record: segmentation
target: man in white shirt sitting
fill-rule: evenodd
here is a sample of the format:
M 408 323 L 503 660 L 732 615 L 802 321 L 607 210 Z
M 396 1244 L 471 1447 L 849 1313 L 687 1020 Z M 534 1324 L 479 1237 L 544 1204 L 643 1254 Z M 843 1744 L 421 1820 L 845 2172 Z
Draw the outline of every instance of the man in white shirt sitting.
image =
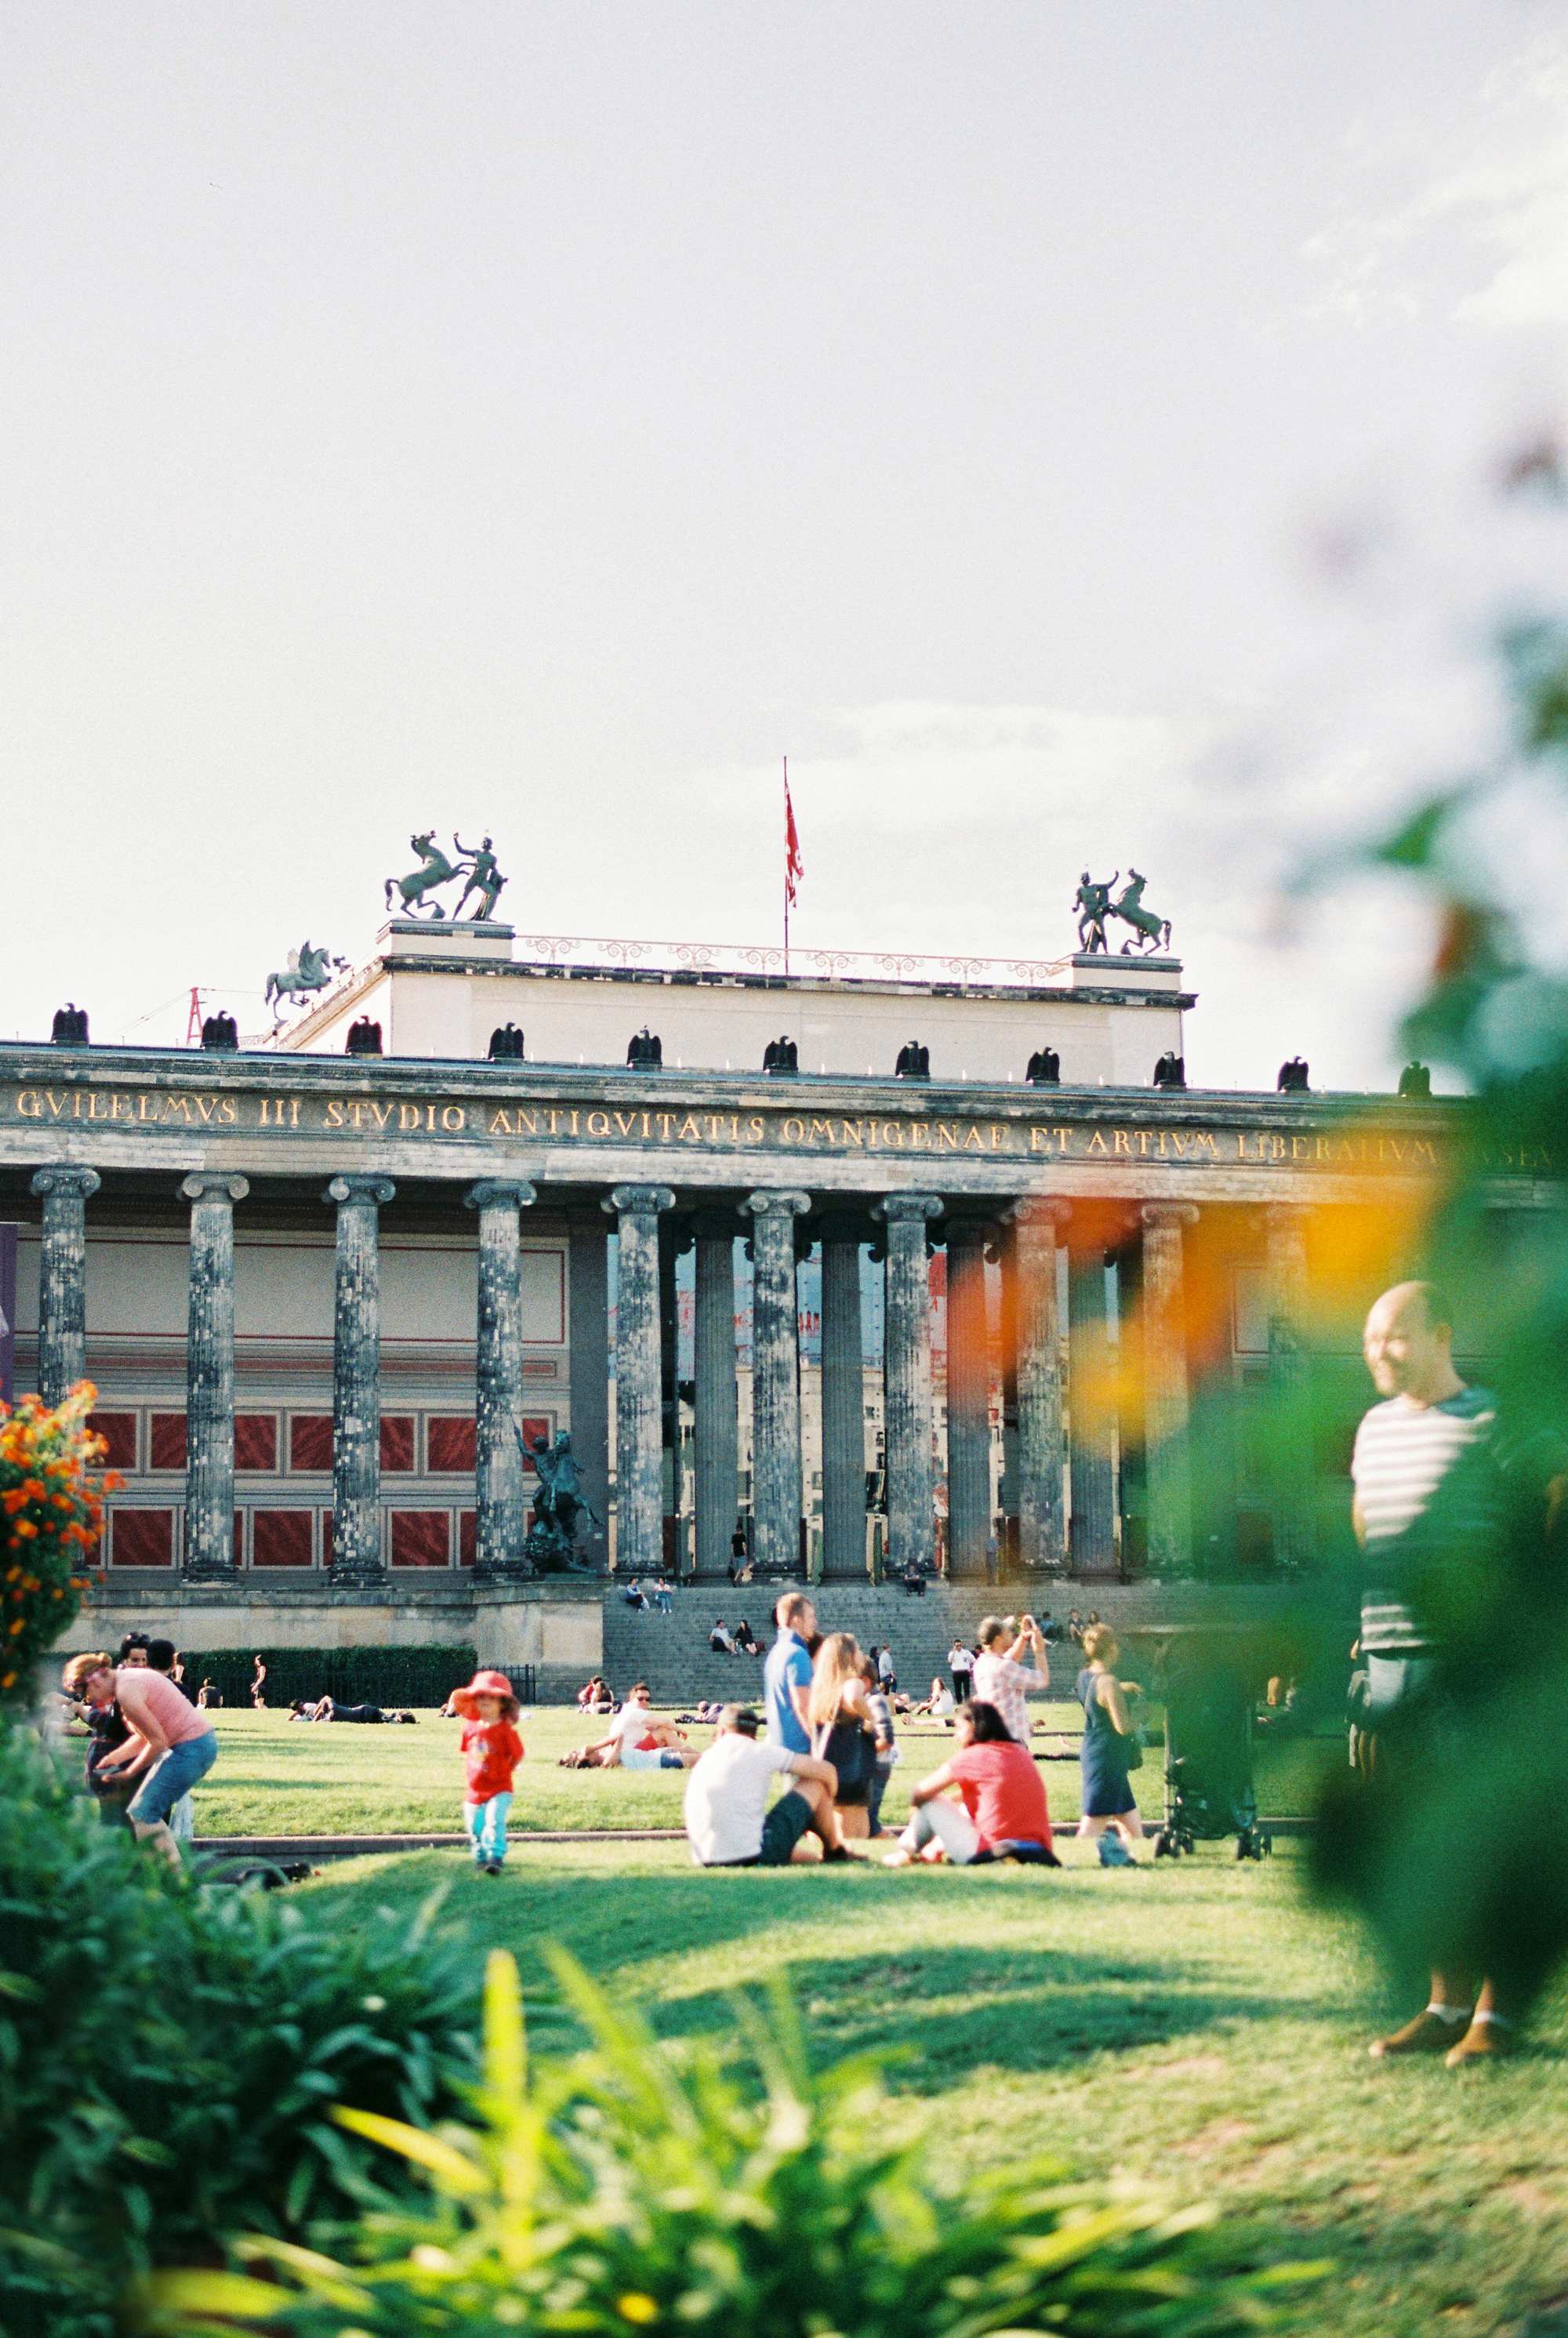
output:
M 596 1766 L 633 1770 L 677 1769 L 693 1767 L 698 1758 L 672 1723 L 655 1719 L 649 1706 L 650 1688 L 644 1681 L 635 1684 L 619 1714 L 615 1714 L 607 1735 L 591 1749 L 600 1757 Z
M 758 1741 L 759 1715 L 749 1708 L 730 1704 L 722 1710 L 714 1741 L 695 1764 L 686 1789 L 684 1821 L 695 1863 L 706 1867 L 789 1864 L 807 1832 L 818 1836 L 824 1860 L 849 1857 L 838 1842 L 832 1803 L 838 1779 L 832 1765 L 806 1754 L 793 1753 L 780 1744 Z M 769 1783 L 777 1773 L 789 1777 L 791 1786 L 768 1809 Z

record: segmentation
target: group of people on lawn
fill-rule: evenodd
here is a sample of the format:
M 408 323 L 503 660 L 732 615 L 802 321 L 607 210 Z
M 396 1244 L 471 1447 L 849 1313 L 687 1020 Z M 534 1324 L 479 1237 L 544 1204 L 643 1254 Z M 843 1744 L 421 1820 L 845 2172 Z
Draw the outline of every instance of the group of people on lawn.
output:
M 696 1862 L 702 1866 L 781 1865 L 800 1859 L 848 1860 L 858 1855 L 849 1847 L 879 1833 L 882 1798 L 899 1755 L 886 1675 L 847 1632 L 818 1636 L 814 1605 L 804 1592 L 781 1597 L 774 1614 L 779 1632 L 764 1665 L 764 1714 L 740 1704 L 723 1708 L 713 1744 L 693 1762 L 685 1801 L 686 1830 Z M 883 1862 L 895 1868 L 937 1857 L 961 1866 L 1007 1858 L 1054 1865 L 1047 1797 L 1029 1744 L 1028 1696 L 1049 1690 L 1049 1670 L 1042 1628 L 1029 1616 L 1014 1625 L 992 1616 L 981 1625 L 969 1698 L 953 1712 L 954 1752 L 911 1791 L 911 1819 Z M 1118 1767 L 1115 1746 L 1134 1735 L 1129 1701 L 1137 1689 L 1114 1678 L 1115 1639 L 1104 1631 L 1078 1682 L 1094 1754 L 1093 1779 L 1086 1769 L 1083 1832 L 1134 1838 L 1142 1832 L 1124 1757 Z M 777 1778 L 785 1789 L 769 1806 L 769 1795 Z

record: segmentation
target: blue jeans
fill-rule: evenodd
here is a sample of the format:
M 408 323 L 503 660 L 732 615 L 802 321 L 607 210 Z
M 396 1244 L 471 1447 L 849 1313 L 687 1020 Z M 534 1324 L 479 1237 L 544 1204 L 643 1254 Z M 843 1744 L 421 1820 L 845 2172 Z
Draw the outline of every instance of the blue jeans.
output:
M 203 1777 L 217 1757 L 218 1746 L 216 1733 L 211 1730 L 172 1746 L 152 1765 L 126 1810 L 131 1821 L 149 1825 L 167 1822 L 175 1804 Z
M 466 1826 L 473 1843 L 473 1855 L 477 1865 L 504 1864 L 506 1852 L 506 1820 L 514 1799 L 510 1791 L 497 1793 L 480 1803 L 465 1803 Z

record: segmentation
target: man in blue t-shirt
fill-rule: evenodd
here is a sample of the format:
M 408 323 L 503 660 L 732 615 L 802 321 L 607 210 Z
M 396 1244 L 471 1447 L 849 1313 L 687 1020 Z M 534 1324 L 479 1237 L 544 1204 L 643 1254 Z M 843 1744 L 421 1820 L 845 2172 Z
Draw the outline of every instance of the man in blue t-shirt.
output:
M 778 1634 L 764 1664 L 764 1696 L 770 1740 L 794 1754 L 806 1754 L 811 1751 L 807 1709 L 812 1677 L 812 1661 L 808 1644 L 818 1629 L 814 1608 L 808 1597 L 799 1592 L 786 1594 L 778 1601 L 774 1613 Z

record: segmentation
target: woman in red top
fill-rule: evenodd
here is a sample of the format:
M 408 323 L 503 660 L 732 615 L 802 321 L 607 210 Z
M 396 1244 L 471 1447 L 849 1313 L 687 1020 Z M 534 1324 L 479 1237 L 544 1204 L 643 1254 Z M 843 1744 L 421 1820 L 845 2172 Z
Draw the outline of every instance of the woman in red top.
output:
M 501 1874 L 506 1852 L 506 1822 L 512 1803 L 514 1773 L 525 1753 L 515 1725 L 520 1708 L 506 1675 L 481 1669 L 467 1686 L 455 1691 L 450 1701 L 464 1724 L 460 1743 L 466 1767 L 465 1821 L 477 1870 L 491 1875 Z
M 965 1864 L 1017 1855 L 1040 1864 L 1055 1865 L 1044 1783 L 1027 1747 L 1013 1739 L 998 1709 L 986 1702 L 970 1702 L 955 1717 L 956 1752 L 911 1791 L 912 1820 L 883 1864 L 907 1866 L 929 1849 L 938 1846 L 952 1864 Z

